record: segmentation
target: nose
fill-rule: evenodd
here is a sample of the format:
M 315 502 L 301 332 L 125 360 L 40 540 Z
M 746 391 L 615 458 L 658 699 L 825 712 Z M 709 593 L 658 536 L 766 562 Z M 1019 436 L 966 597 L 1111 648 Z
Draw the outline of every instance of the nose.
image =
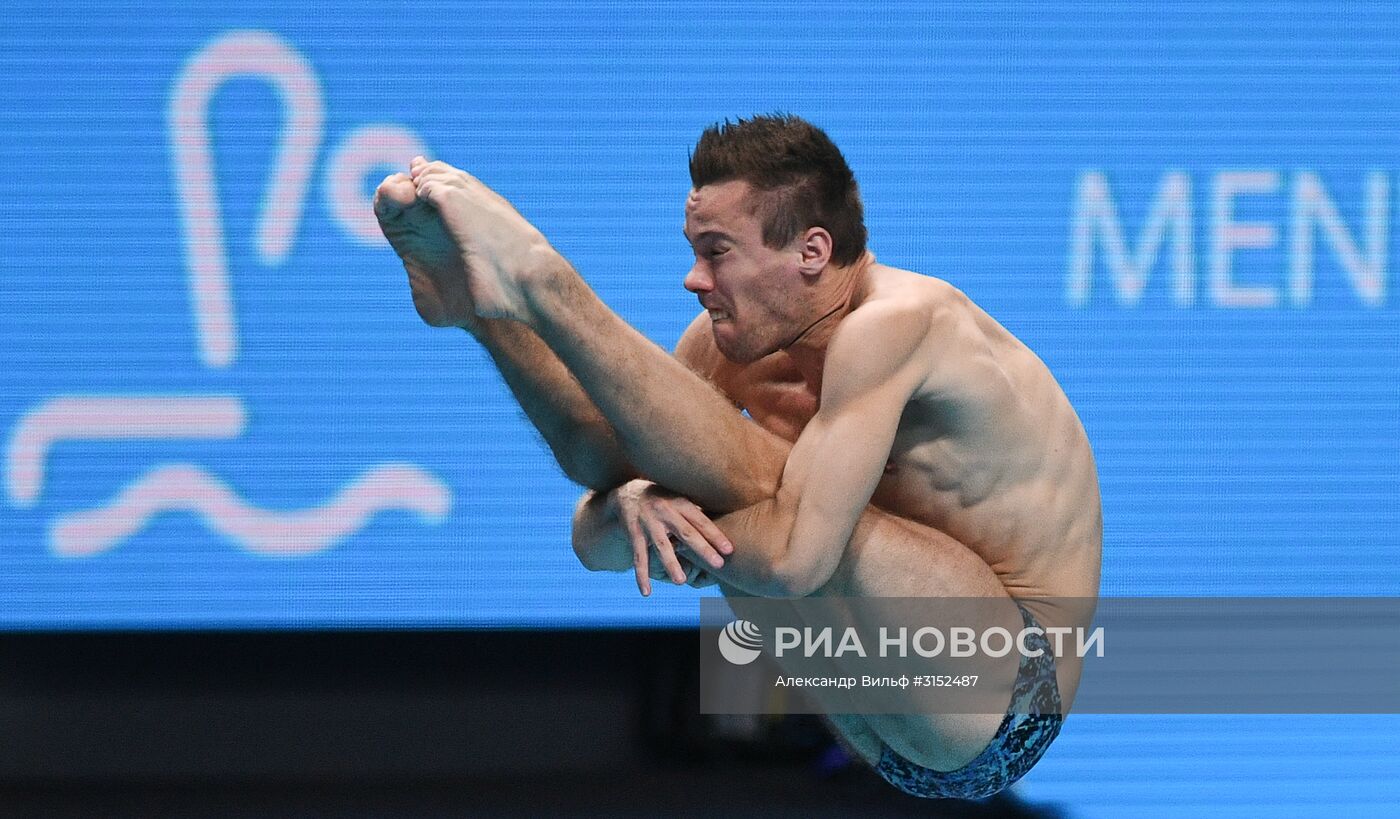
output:
M 682 285 L 689 291 L 696 294 L 710 293 L 714 286 L 714 281 L 702 262 L 697 262 L 685 277 Z

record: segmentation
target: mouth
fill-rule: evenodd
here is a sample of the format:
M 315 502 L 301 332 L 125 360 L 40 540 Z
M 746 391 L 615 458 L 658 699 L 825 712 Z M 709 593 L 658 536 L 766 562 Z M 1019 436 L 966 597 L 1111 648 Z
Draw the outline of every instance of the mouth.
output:
M 712 321 L 732 320 L 731 314 L 726 311 L 718 309 L 708 309 L 708 314 Z

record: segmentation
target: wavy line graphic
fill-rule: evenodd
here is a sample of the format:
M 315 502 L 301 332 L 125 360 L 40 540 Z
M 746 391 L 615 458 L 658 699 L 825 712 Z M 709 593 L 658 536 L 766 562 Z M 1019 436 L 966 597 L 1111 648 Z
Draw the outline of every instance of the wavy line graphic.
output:
M 50 549 L 59 557 L 87 557 L 107 551 L 141 531 L 151 519 L 166 511 L 198 512 L 210 528 L 235 541 L 247 551 L 268 556 L 300 556 L 322 551 L 362 529 L 376 513 L 396 508 L 415 512 L 429 524 L 441 523 L 451 507 L 451 492 L 441 481 L 412 464 L 392 463 L 378 466 L 345 485 L 333 499 L 320 506 L 285 513 L 252 507 L 218 479 L 197 466 L 181 464 L 158 467 L 127 487 L 107 506 L 62 516 L 50 529 Z

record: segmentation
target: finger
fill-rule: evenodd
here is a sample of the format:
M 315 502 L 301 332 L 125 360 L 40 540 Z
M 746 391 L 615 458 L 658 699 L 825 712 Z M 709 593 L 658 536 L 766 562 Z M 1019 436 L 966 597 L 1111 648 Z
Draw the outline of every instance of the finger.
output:
M 676 556 L 671 542 L 669 533 L 660 521 L 648 521 L 647 528 L 652 544 L 667 570 L 669 576 L 678 586 L 685 583 L 685 573 Z
M 696 576 L 706 571 L 703 563 L 682 543 L 675 543 L 675 549 L 677 558 L 685 575 L 685 584 L 692 582 Z
M 713 545 L 717 551 L 724 555 L 732 554 L 734 549 L 732 542 L 716 524 L 698 507 L 692 504 L 680 506 L 680 513 L 696 528 L 709 544 Z
M 626 526 L 630 543 L 632 547 L 633 558 L 637 584 L 640 592 L 644 596 L 650 596 L 651 590 L 648 561 L 648 546 L 647 541 L 639 525 L 635 519 L 629 519 Z
M 676 534 L 692 553 L 714 568 L 723 568 L 723 559 L 709 540 L 705 537 L 683 517 L 679 515 L 672 526 Z

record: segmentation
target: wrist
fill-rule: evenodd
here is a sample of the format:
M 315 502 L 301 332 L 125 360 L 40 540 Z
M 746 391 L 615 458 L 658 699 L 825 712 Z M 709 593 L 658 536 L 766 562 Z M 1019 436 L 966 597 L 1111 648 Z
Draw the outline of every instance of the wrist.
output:
M 614 523 L 621 520 L 621 512 L 620 493 L 625 485 L 624 484 L 607 491 L 603 496 L 603 504 L 602 508 L 604 519 L 610 523 Z
M 651 481 L 644 478 L 635 478 L 617 487 L 610 495 L 618 500 L 627 499 L 635 500 L 639 499 L 646 490 L 655 484 Z

